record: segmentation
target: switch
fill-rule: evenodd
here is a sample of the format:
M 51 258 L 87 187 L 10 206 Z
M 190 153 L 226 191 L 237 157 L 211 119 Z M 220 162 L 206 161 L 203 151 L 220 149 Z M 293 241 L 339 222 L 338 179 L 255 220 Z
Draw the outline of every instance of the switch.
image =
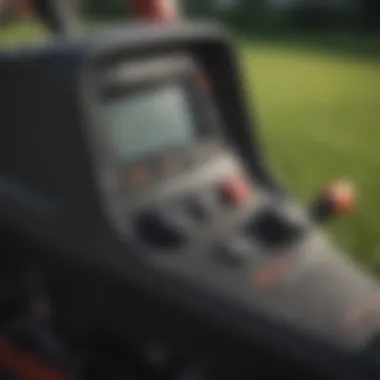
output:
M 243 204 L 247 202 L 251 198 L 252 194 L 251 189 L 245 179 L 238 177 L 232 178 L 223 183 L 221 190 L 222 199 L 225 203 L 234 205 Z
M 184 243 L 185 237 L 182 224 L 180 219 L 171 218 L 168 214 L 157 212 L 151 212 L 142 214 L 136 218 L 135 225 L 136 230 L 141 239 L 146 243 L 154 247 L 163 249 L 167 248 L 170 249 L 179 248 Z

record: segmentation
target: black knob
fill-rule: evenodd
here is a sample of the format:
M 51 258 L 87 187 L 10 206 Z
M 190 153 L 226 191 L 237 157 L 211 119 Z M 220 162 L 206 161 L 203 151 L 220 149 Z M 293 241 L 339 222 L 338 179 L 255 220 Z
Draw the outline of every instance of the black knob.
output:
M 139 215 L 136 219 L 135 224 L 135 228 L 140 238 L 146 243 L 156 248 L 169 249 L 179 248 L 183 243 L 185 239 L 185 235 L 183 232 L 181 224 L 179 220 L 164 213 L 156 212 L 149 212 Z
M 256 239 L 261 244 L 267 248 L 279 248 L 288 244 L 290 244 L 297 240 L 302 235 L 302 227 L 294 222 L 281 215 L 275 210 L 265 210 L 255 217 L 248 225 L 248 234 Z

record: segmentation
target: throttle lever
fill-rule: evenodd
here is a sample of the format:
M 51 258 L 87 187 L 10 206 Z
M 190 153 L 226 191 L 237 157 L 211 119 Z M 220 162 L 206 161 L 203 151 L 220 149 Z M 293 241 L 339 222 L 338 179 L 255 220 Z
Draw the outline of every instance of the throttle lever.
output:
M 334 217 L 348 214 L 354 211 L 357 204 L 357 195 L 355 187 L 350 182 L 340 180 L 327 184 L 320 195 L 312 204 L 310 212 L 313 220 L 320 224 L 328 221 Z

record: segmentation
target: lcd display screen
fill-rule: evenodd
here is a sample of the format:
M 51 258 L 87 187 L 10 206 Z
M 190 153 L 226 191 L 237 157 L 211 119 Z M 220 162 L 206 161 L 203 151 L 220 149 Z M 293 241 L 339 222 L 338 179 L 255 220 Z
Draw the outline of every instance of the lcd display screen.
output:
M 103 123 L 115 156 L 119 160 L 125 162 L 143 160 L 147 156 L 158 153 L 168 148 L 191 144 L 196 139 L 198 130 L 191 105 L 188 88 L 183 83 L 171 83 L 151 88 L 140 90 L 136 93 L 131 93 L 109 98 L 103 103 L 102 108 Z

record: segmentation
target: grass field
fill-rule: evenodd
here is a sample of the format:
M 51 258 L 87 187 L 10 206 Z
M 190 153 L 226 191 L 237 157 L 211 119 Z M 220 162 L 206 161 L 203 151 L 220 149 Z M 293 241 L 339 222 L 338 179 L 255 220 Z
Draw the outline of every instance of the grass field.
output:
M 345 54 L 332 46 L 327 50 L 313 48 L 304 44 L 299 46 L 270 42 L 254 42 L 244 39 L 240 44 L 251 95 L 251 101 L 260 125 L 260 134 L 267 149 L 267 155 L 278 177 L 294 194 L 307 203 L 325 182 L 337 178 L 348 178 L 356 183 L 360 197 L 359 209 L 353 214 L 330 225 L 328 229 L 344 248 L 363 264 L 369 267 L 380 276 L 380 81 L 380 59 L 372 56 Z M 0 44 L 5 45 L 34 40 L 42 37 L 37 27 L 25 26 L 0 31 Z M 356 42 L 346 42 L 346 46 L 363 45 Z
M 330 49 L 326 52 L 319 49 L 267 42 L 265 43 L 244 41 L 242 46 L 245 68 L 253 92 L 252 103 L 255 107 L 260 123 L 260 132 L 266 144 L 268 157 L 277 175 L 293 193 L 305 202 L 309 201 L 322 185 L 329 180 L 343 177 L 355 182 L 358 189 L 360 202 L 357 211 L 351 215 L 333 223 L 329 228 L 335 238 L 361 262 L 380 275 L 380 94 L 380 58 L 373 56 L 335 53 Z

